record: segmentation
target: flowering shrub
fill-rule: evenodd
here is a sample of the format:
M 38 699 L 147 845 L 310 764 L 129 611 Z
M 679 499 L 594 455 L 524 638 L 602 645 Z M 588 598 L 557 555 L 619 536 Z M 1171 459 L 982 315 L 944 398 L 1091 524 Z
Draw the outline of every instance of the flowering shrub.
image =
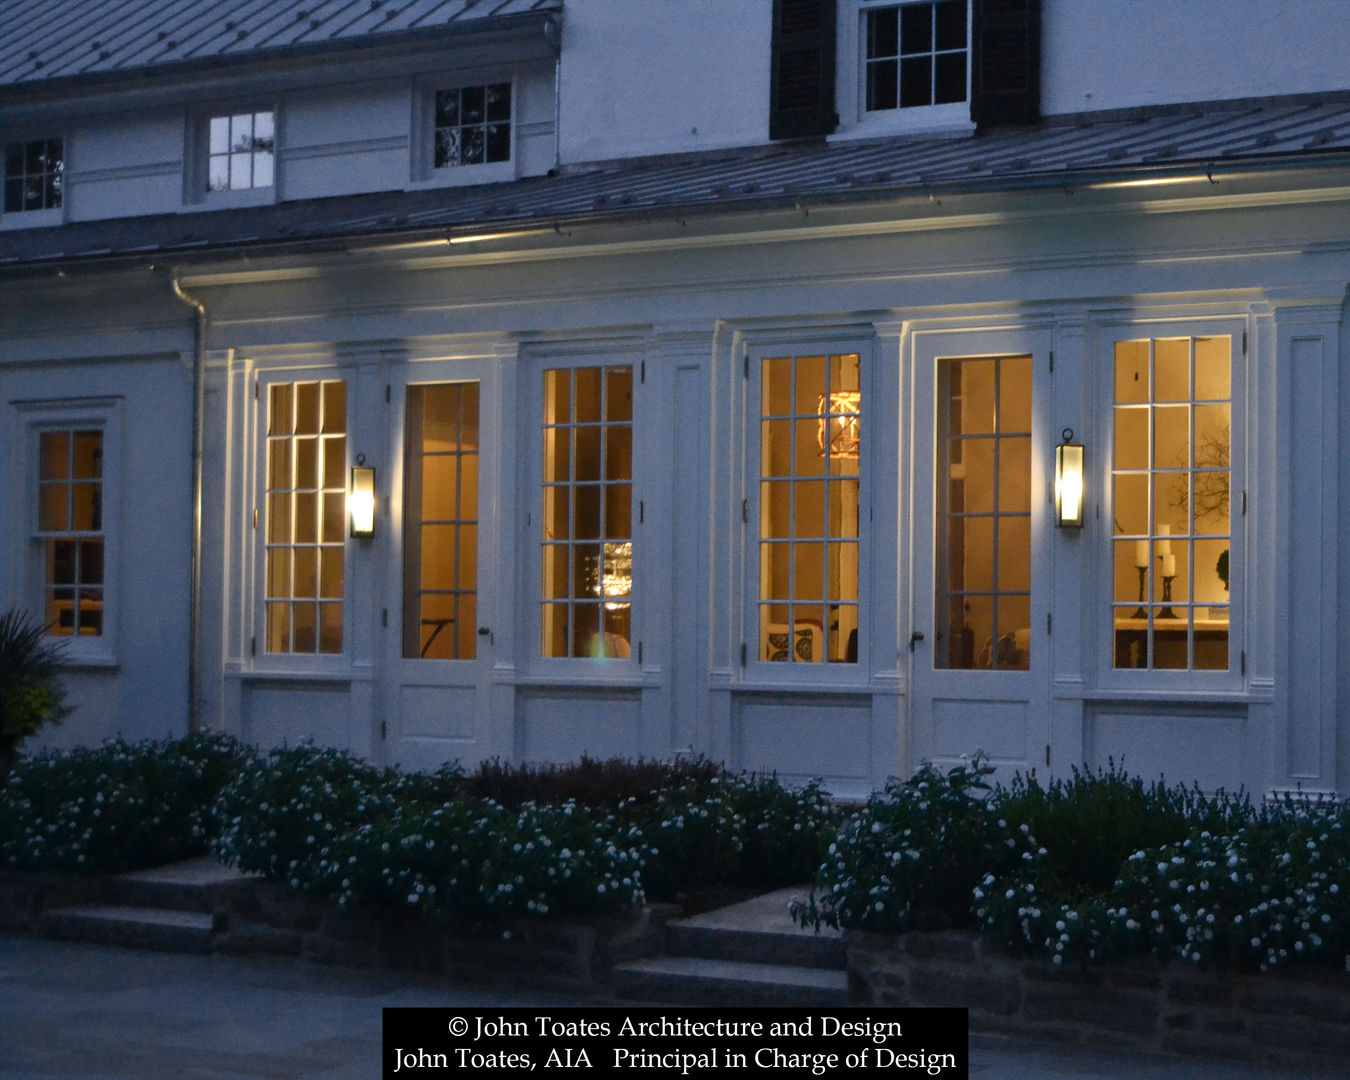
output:
M 1208 798 L 1195 787 L 1169 786 L 1158 780 L 1148 784 L 1113 763 L 1096 773 L 1073 769 L 1070 778 L 1055 778 L 1043 787 L 1034 773 L 1015 775 L 1007 788 L 998 787 L 989 800 L 999 816 L 1018 826 L 1025 824 L 1047 850 L 1046 868 L 1064 890 L 1077 898 L 1109 889 L 1126 857 L 1136 850 L 1179 841 L 1198 828 L 1228 829 L 1252 818 L 1252 805 L 1242 796 L 1216 795 Z
M 116 739 L 100 747 L 48 752 L 19 762 L 0 788 L 0 866 L 22 869 L 62 869 L 88 873 L 131 869 L 194 856 L 206 851 L 211 831 L 209 806 L 225 781 L 249 756 L 249 751 L 229 736 L 200 734 L 177 740 L 130 744 Z
M 794 918 L 804 926 L 828 925 L 869 930 L 897 932 L 915 928 L 971 925 L 970 900 L 972 889 L 991 868 L 1001 874 L 1040 856 L 1028 826 L 1014 827 L 981 797 L 990 790 L 986 778 L 994 771 L 978 759 L 943 773 L 927 763 L 908 781 L 889 783 L 883 795 L 873 795 L 863 809 L 850 817 L 828 850 L 810 899 L 793 910 Z
M 1350 952 L 1350 840 L 1344 804 L 1289 802 L 1260 814 L 1250 812 L 1234 828 L 1218 834 L 1200 826 L 1181 842 L 1136 851 L 1125 860 L 1111 888 L 1075 901 L 1057 878 L 1040 866 L 1001 877 L 989 874 L 974 892 L 976 913 L 985 936 L 1014 951 L 1050 957 L 1054 961 L 1101 962 L 1126 953 L 1150 952 L 1204 966 L 1232 965 L 1266 970 L 1294 963 L 1343 963 Z
M 339 836 L 363 823 L 374 824 L 392 817 L 402 801 L 416 807 L 437 803 L 452 795 L 459 775 L 451 769 L 428 776 L 378 768 L 344 751 L 305 745 L 274 749 L 266 758 L 253 760 L 222 791 L 212 811 L 219 827 L 213 850 L 221 860 L 280 881 L 294 877 L 298 866 L 315 860 L 321 850 Z
M 561 804 L 571 801 L 586 807 L 613 809 L 627 802 L 648 803 L 658 792 L 667 791 L 686 783 L 709 782 L 723 774 L 721 767 L 701 757 L 672 761 L 611 759 L 599 760 L 583 755 L 579 761 L 562 764 L 512 764 L 495 758 L 482 762 L 475 771 L 463 777 L 461 790 L 467 796 L 491 799 L 513 809 L 531 801 L 538 804 Z
M 404 805 L 383 821 L 363 824 L 337 836 L 303 864 L 297 864 L 290 885 L 308 892 L 333 897 L 345 906 L 376 906 L 487 921 L 511 915 L 539 916 L 593 912 L 641 903 L 641 857 L 636 847 L 626 844 L 613 817 L 597 817 L 573 803 L 541 807 L 529 803 L 514 812 L 493 801 L 459 798 L 427 811 Z

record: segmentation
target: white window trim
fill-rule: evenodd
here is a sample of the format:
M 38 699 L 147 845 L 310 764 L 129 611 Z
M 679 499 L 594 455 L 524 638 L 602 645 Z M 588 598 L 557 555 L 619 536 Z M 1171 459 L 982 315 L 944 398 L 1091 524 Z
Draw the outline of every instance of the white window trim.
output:
M 739 366 L 748 363 L 749 377 L 743 380 L 746 395 L 740 412 L 744 443 L 744 471 L 731 535 L 739 538 L 743 585 L 740 613 L 740 639 L 745 651 L 745 666 L 738 666 L 742 683 L 764 689 L 862 688 L 870 681 L 872 614 L 879 597 L 873 589 L 871 519 L 878 447 L 876 394 L 878 361 L 875 337 L 860 334 L 855 325 L 833 334 L 827 328 L 748 339 L 736 359 Z M 768 357 L 854 354 L 860 356 L 860 426 L 858 562 L 858 660 L 854 663 L 785 663 L 759 658 L 759 530 L 761 438 L 762 360 Z
M 44 139 L 59 138 L 62 143 L 63 181 L 61 206 L 48 209 L 4 212 L 3 186 L 0 187 L 0 231 L 34 227 L 50 227 L 65 224 L 70 200 L 71 176 L 71 142 L 69 130 L 63 123 L 54 128 L 41 129 L 25 127 L 14 131 L 7 131 L 0 135 L 0 155 L 10 143 L 26 143 Z M 0 157 L 0 186 L 6 180 L 3 157 Z
M 95 637 L 51 637 L 50 641 L 62 643 L 64 664 L 73 667 L 111 667 L 117 665 L 118 612 L 122 605 L 119 576 L 122 476 L 120 471 L 122 404 L 120 396 L 76 399 L 26 401 L 13 403 L 21 416 L 23 431 L 20 459 L 25 480 L 23 486 L 25 507 L 22 515 L 25 551 L 22 579 L 23 606 L 43 619 L 45 575 L 42 541 L 38 532 L 39 436 L 44 430 L 99 429 L 103 434 L 102 516 L 104 543 L 103 620 L 102 634 Z
M 519 176 L 520 126 L 520 80 L 518 71 L 488 68 L 464 70 L 420 77 L 414 82 L 408 144 L 410 149 L 410 189 L 464 186 L 514 180 Z M 502 162 L 434 168 L 435 95 L 439 91 L 502 82 L 511 84 L 511 144 L 509 160 Z
M 188 209 L 211 210 L 268 205 L 279 201 L 282 182 L 282 151 L 284 146 L 283 113 L 278 101 L 247 100 L 240 102 L 216 102 L 189 113 L 186 140 L 184 205 Z M 209 126 L 213 118 L 249 113 L 253 114 L 271 111 L 274 123 L 273 182 L 271 186 L 213 191 L 209 189 Z
M 527 681 L 582 685 L 620 684 L 626 686 L 638 685 L 649 659 L 645 658 L 646 616 L 654 602 L 658 585 L 652 570 L 640 512 L 647 455 L 663 452 L 650 441 L 655 437 L 655 425 L 648 422 L 644 410 L 644 387 L 641 377 L 643 356 L 640 350 L 601 345 L 594 348 L 564 349 L 536 355 L 522 365 L 523 389 L 520 422 L 523 445 L 530 448 L 523 460 L 527 462 L 524 486 L 528 524 L 522 537 L 526 566 L 522 632 L 527 660 Z M 630 601 L 630 654 L 627 658 L 547 657 L 542 655 L 543 582 L 541 549 L 543 469 L 544 372 L 549 370 L 626 366 L 632 368 L 632 485 L 631 530 L 633 547 Z
M 1247 537 L 1255 531 L 1241 507 L 1240 496 L 1230 502 L 1229 667 L 1225 671 L 1114 667 L 1114 562 L 1111 548 L 1114 538 L 1111 471 L 1114 461 L 1114 348 L 1117 341 L 1225 335 L 1231 338 L 1232 369 L 1230 379 L 1230 491 L 1243 493 L 1247 486 L 1247 457 L 1252 443 L 1248 410 L 1250 357 L 1243 354 L 1242 342 L 1250 327 L 1246 316 L 1212 317 L 1130 318 L 1098 322 L 1091 349 L 1097 361 L 1096 384 L 1099 439 L 1088 447 L 1088 474 L 1099 495 L 1093 500 L 1100 508 L 1100 530 L 1093 545 L 1094 570 L 1087 614 L 1096 662 L 1095 691 L 1171 694 L 1238 694 L 1247 688 L 1251 674 L 1243 672 L 1240 656 L 1248 647 L 1248 632 L 1246 556 Z
M 830 142 L 883 137 L 900 134 L 949 133 L 957 136 L 975 131 L 971 113 L 974 21 L 973 0 L 967 0 L 967 85 L 965 102 L 872 112 L 866 111 L 865 30 L 866 12 L 870 9 L 904 5 L 907 0 L 839 0 L 836 42 L 836 103 L 840 128 L 828 138 Z
M 256 395 L 252 401 L 252 421 L 248 428 L 247 451 L 252 457 L 251 481 L 253 488 L 247 507 L 245 534 L 252 537 L 248 546 L 252 567 L 243 577 L 246 594 L 244 602 L 249 638 L 244 644 L 243 659 L 247 673 L 267 675 L 311 675 L 323 677 L 348 677 L 353 663 L 353 594 L 354 546 L 344 527 L 343 590 L 343 649 L 336 653 L 271 653 L 266 649 L 266 567 L 267 413 L 271 385 L 305 382 L 343 381 L 347 384 L 346 451 L 344 474 L 349 480 L 354 457 L 352 453 L 355 373 L 346 367 L 329 368 L 261 370 L 255 375 Z M 377 513 L 377 530 L 385 520 Z M 377 476 L 377 499 L 380 484 L 386 483 Z

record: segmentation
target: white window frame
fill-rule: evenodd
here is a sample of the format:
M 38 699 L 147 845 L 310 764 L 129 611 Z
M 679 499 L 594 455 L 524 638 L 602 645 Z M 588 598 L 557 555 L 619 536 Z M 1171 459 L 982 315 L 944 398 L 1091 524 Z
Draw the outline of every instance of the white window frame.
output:
M 532 357 L 521 369 L 525 382 L 522 395 L 521 436 L 528 450 L 525 486 L 527 521 L 522 544 L 527 567 L 522 627 L 531 674 L 567 683 L 620 683 L 629 686 L 640 679 L 644 648 L 644 627 L 657 585 L 649 571 L 647 547 L 642 534 L 644 463 L 647 452 L 656 452 L 645 414 L 642 375 L 643 355 L 637 350 L 600 345 L 593 348 L 560 349 Z M 542 547 L 544 472 L 543 447 L 544 413 L 544 374 L 548 370 L 592 368 L 630 367 L 633 392 L 631 423 L 632 453 L 630 530 L 632 550 L 629 621 L 630 651 L 629 657 L 547 657 L 543 655 L 543 586 Z
M 185 203 L 198 209 L 210 210 L 271 204 L 278 201 L 282 177 L 283 115 L 279 102 L 250 99 L 245 101 L 214 103 L 193 112 L 189 119 Z M 255 115 L 270 112 L 273 118 L 273 183 L 268 186 L 257 186 L 241 189 L 210 190 L 209 186 L 210 126 L 213 119 L 247 114 Z
M 44 431 L 99 430 L 103 435 L 102 492 L 102 530 L 104 545 L 102 632 L 96 636 L 53 636 L 49 639 L 63 645 L 63 663 L 73 667 L 109 667 L 117 664 L 118 611 L 121 605 L 120 584 L 118 579 L 121 493 L 120 456 L 122 401 L 119 397 L 92 398 L 15 402 L 23 429 L 21 461 L 24 477 L 25 508 L 23 517 L 26 553 L 23 591 L 24 605 L 40 619 L 44 619 L 46 576 L 44 550 L 46 535 L 39 531 L 38 511 L 40 458 L 39 437 Z
M 63 124 L 54 129 L 37 129 L 26 127 L 15 130 L 0 132 L 0 154 L 7 154 L 8 145 L 15 143 L 26 144 L 39 141 L 59 140 L 62 145 L 62 193 L 60 206 L 31 210 L 4 211 L 4 183 L 9 179 L 4 167 L 4 160 L 0 156 L 0 230 L 59 225 L 65 222 L 70 199 L 71 157 L 71 143 L 70 134 Z
M 253 490 L 246 529 L 251 535 L 251 572 L 246 576 L 249 642 L 245 643 L 245 661 L 253 672 L 285 674 L 343 675 L 349 671 L 353 656 L 353 544 L 350 537 L 350 512 L 344 502 L 344 525 L 342 650 L 335 652 L 268 652 L 267 647 L 267 558 L 267 475 L 268 411 L 271 386 L 297 383 L 343 381 L 347 388 L 346 431 L 346 460 L 343 473 L 349 490 L 352 463 L 355 373 L 346 367 L 333 368 L 261 370 L 257 373 L 249 449 L 253 457 L 252 478 Z M 377 515 L 377 530 L 383 519 Z
M 1250 365 L 1242 345 L 1249 326 L 1245 316 L 1130 318 L 1098 321 L 1092 348 L 1097 361 L 1096 385 L 1099 440 L 1087 449 L 1089 481 L 1100 491 L 1101 527 L 1094 553 L 1096 568 L 1088 615 L 1097 663 L 1096 688 L 1117 692 L 1165 693 L 1175 695 L 1244 692 L 1249 678 L 1242 662 L 1248 635 L 1246 555 L 1247 537 L 1253 530 L 1242 505 L 1247 483 L 1247 455 L 1251 444 L 1248 409 Z M 1227 670 L 1116 668 L 1114 616 L 1115 565 L 1112 547 L 1115 542 L 1112 471 L 1114 465 L 1115 345 L 1119 341 L 1227 336 L 1231 339 L 1230 407 L 1229 629 Z
M 754 336 L 744 343 L 738 361 L 748 367 L 741 418 L 744 435 L 744 472 L 733 535 L 740 537 L 744 587 L 741 608 L 741 639 L 744 651 L 743 681 L 760 686 L 794 688 L 862 687 L 870 678 L 872 615 L 878 596 L 873 587 L 870 519 L 872 510 L 878 443 L 876 396 L 878 363 L 875 338 L 846 326 L 837 333 L 817 328 L 797 334 Z M 763 660 L 760 656 L 760 580 L 761 420 L 763 359 L 782 357 L 829 356 L 857 354 L 860 360 L 858 546 L 858 581 L 857 602 L 858 656 L 856 662 L 787 662 Z
M 837 31 L 837 70 L 836 101 L 840 124 L 837 132 L 830 136 L 830 141 L 881 137 L 898 134 L 937 132 L 963 133 L 973 131 L 975 126 L 972 120 L 972 85 L 975 2 L 967 0 L 967 65 L 966 96 L 963 102 L 869 112 L 866 108 L 866 23 L 868 10 L 920 3 L 932 4 L 935 0 L 839 0 Z
M 514 69 L 489 68 L 444 72 L 438 75 L 419 77 L 413 89 L 409 144 L 411 151 L 411 187 L 453 187 L 513 180 L 518 177 L 521 79 Z M 511 87 L 510 156 L 506 161 L 438 168 L 434 166 L 435 139 L 436 95 L 439 91 L 491 85 L 505 82 Z

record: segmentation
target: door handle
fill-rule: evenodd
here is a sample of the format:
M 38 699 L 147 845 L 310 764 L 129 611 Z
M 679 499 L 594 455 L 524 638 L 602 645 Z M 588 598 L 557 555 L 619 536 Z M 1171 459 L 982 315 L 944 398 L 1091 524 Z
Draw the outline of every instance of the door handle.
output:
M 924 633 L 919 630 L 915 630 L 911 635 L 909 641 L 909 649 L 912 654 L 915 650 L 917 643 L 923 641 L 925 637 Z

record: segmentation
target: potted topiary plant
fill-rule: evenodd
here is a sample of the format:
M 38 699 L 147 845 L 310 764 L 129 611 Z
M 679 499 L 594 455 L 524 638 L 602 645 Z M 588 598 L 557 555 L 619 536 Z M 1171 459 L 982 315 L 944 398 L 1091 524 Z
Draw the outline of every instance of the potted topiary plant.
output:
M 26 610 L 12 608 L 0 616 L 0 777 L 5 776 L 17 759 L 19 745 L 45 725 L 57 723 L 71 711 L 65 706 L 65 691 L 60 679 L 62 647 L 45 635 L 42 628 Z

